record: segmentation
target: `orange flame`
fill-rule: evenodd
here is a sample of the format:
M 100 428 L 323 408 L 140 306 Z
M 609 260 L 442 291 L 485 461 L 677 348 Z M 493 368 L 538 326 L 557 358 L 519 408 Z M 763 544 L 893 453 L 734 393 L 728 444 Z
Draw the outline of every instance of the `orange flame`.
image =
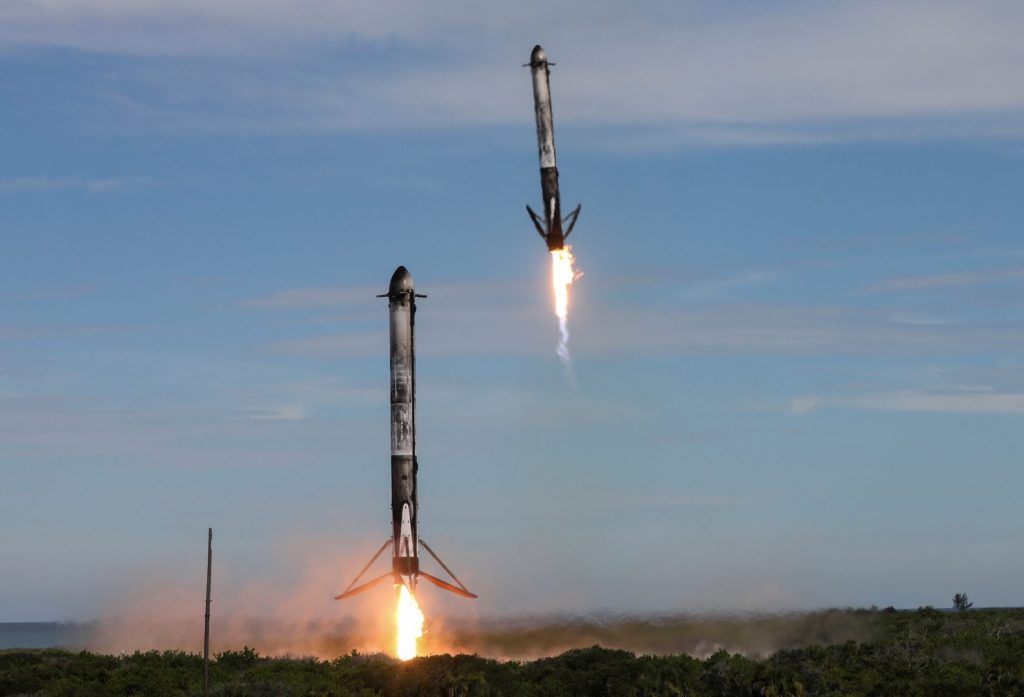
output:
M 571 247 L 567 245 L 561 249 L 551 251 L 552 265 L 552 279 L 555 301 L 555 315 L 561 320 L 566 319 L 568 314 L 568 286 L 573 283 L 577 275 L 573 268 L 574 257 L 571 252 Z
M 396 652 L 399 659 L 404 661 L 417 657 L 417 640 L 422 637 L 423 631 L 424 616 L 418 605 L 415 597 L 404 584 L 400 584 L 396 612 L 397 633 Z

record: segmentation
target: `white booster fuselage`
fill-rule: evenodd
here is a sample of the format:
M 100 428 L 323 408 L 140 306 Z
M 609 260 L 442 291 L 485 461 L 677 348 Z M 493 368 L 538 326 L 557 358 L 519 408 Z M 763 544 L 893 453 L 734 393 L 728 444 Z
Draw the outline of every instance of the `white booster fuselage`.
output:
M 530 65 L 532 74 L 539 161 L 540 169 L 556 167 L 556 154 L 554 141 L 553 120 L 549 81 L 549 69 L 546 54 L 542 48 L 537 45 L 531 55 L 531 61 Z
M 390 327 L 390 380 L 392 507 L 393 539 L 393 569 L 396 574 L 414 578 L 418 570 L 418 557 L 416 528 L 417 512 L 415 429 L 415 294 L 412 276 L 405 267 L 399 267 L 392 277 L 388 292 Z
M 579 212 L 579 206 L 566 218 L 564 227 L 560 208 L 559 177 L 556 159 L 552 106 L 550 87 L 550 64 L 543 48 L 537 44 L 532 51 L 529 66 L 531 67 L 543 209 L 543 217 L 539 216 L 527 205 L 527 209 L 537 231 L 545 241 L 549 250 L 555 252 L 563 250 L 566 246 L 565 239 L 572 230 Z
M 387 293 L 377 296 L 387 298 L 389 306 L 390 344 L 391 503 L 392 535 L 383 544 L 344 591 L 334 598 L 341 601 L 390 580 L 397 586 L 403 586 L 415 594 L 419 578 L 423 578 L 438 587 L 466 598 L 476 598 L 418 534 L 418 516 L 416 430 L 415 325 L 416 299 L 426 297 L 415 292 L 412 276 L 404 266 L 399 266 L 393 274 Z M 360 585 L 361 580 L 390 545 L 392 549 L 392 569 Z M 420 567 L 419 550 L 420 546 L 447 572 L 454 584 L 427 572 Z

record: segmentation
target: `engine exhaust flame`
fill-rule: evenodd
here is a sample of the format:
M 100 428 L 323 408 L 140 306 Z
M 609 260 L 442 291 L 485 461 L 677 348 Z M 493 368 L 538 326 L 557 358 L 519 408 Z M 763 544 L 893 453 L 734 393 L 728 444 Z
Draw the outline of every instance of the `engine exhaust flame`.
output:
M 569 305 L 569 287 L 580 274 L 573 269 L 574 258 L 571 252 L 571 247 L 567 245 L 561 249 L 551 251 L 552 265 L 552 281 L 554 293 L 555 309 L 555 314 L 559 321 L 559 340 L 557 352 L 568 374 L 572 377 L 571 357 L 569 351 L 568 309 Z
M 404 661 L 417 657 L 417 640 L 422 637 L 423 631 L 424 616 L 418 605 L 415 597 L 404 584 L 400 584 L 396 612 L 397 635 L 396 640 L 396 653 L 399 659 Z

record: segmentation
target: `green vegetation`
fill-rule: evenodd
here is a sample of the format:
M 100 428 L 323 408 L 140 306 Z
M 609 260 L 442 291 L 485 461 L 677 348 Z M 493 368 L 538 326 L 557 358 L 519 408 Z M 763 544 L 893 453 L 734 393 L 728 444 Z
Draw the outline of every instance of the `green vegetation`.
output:
M 458 697 L 502 695 L 689 695 L 696 696 L 881 695 L 955 697 L 959 695 L 1024 696 L 1024 609 L 990 609 L 950 612 L 926 608 L 915 611 L 847 611 L 850 615 L 867 616 L 874 631 L 871 640 L 783 649 L 761 659 L 719 651 L 702 660 L 686 655 L 638 656 L 628 651 L 595 646 L 529 662 L 501 661 L 466 655 L 429 656 L 401 664 L 385 656 L 350 654 L 331 660 L 262 657 L 252 649 L 220 653 L 211 665 L 211 694 L 219 696 L 377 696 Z M 49 649 L 0 651 L 0 695 L 152 696 L 201 694 L 202 658 L 177 651 L 137 653 L 118 657 Z

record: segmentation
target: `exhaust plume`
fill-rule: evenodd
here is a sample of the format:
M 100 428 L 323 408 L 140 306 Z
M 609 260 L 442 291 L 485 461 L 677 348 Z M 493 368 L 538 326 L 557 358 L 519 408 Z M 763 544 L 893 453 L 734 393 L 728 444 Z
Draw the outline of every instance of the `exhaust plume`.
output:
M 581 274 L 573 268 L 574 258 L 571 252 L 571 246 L 567 246 L 550 252 L 552 260 L 552 282 L 554 294 L 554 304 L 555 314 L 559 322 L 559 339 L 557 349 L 557 353 L 570 380 L 574 384 L 574 378 L 569 347 L 568 313 L 569 309 L 569 287 Z

